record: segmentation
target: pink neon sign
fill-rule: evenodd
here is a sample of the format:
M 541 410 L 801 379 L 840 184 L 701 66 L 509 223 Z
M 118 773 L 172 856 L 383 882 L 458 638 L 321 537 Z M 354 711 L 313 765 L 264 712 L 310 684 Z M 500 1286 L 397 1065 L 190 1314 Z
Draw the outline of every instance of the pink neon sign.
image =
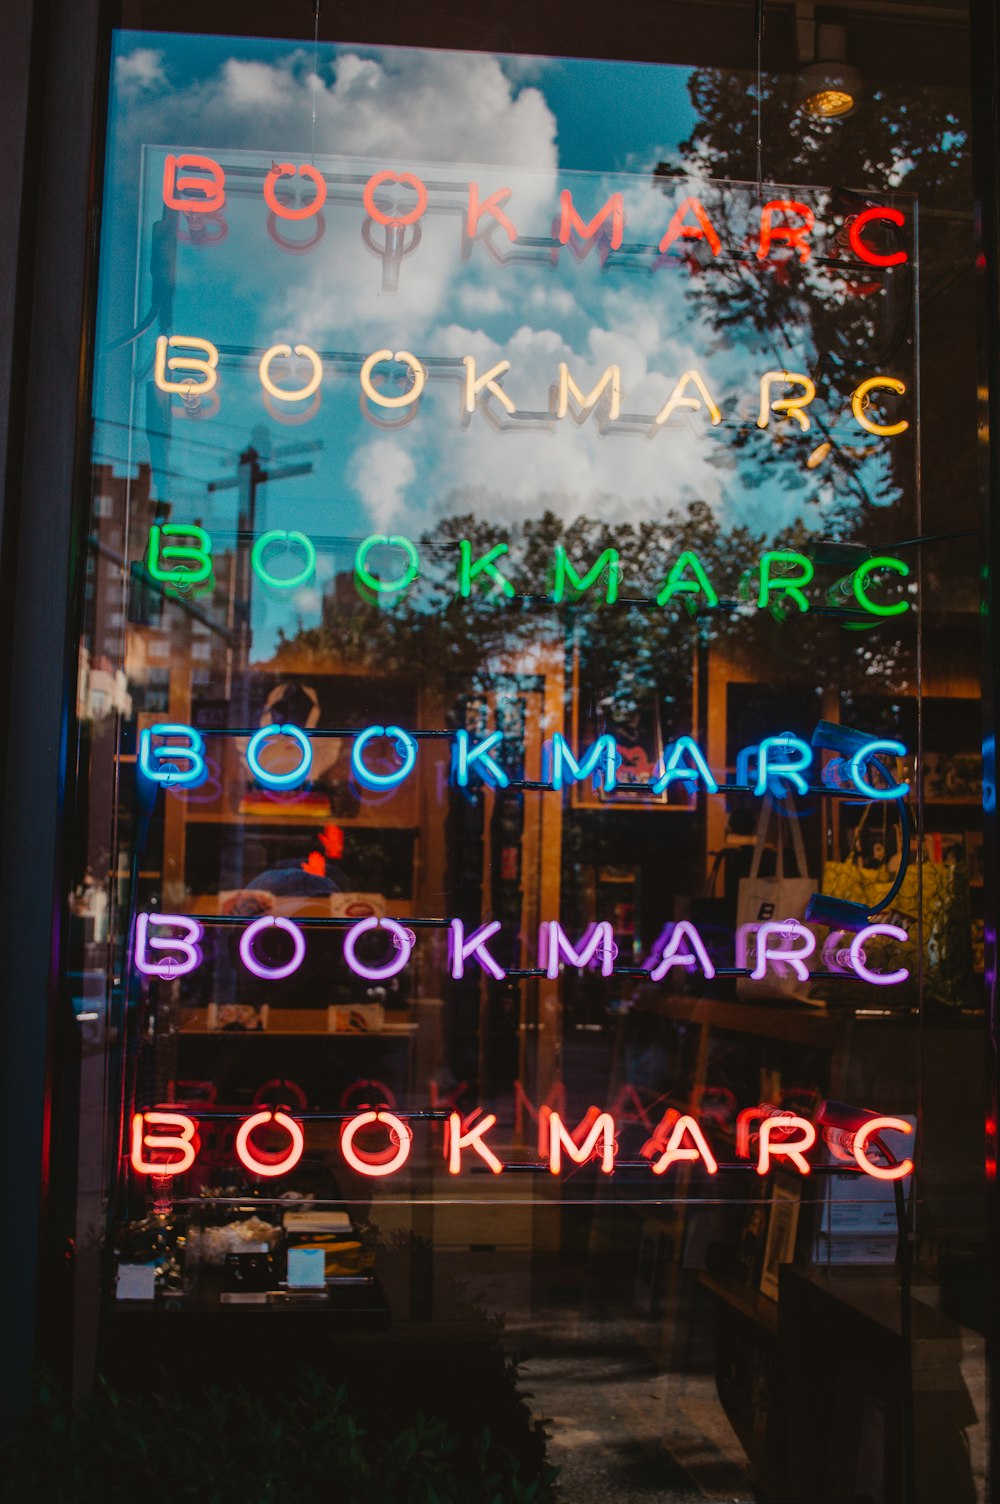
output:
M 806 963 L 816 950 L 816 936 L 802 921 L 790 918 L 741 926 L 734 937 L 737 968 L 758 981 L 770 973 L 783 977 L 791 971 L 804 982 L 813 975 Z M 141 912 L 136 919 L 136 965 L 144 974 L 172 980 L 201 966 L 202 925 L 186 916 Z M 345 930 L 343 956 L 352 971 L 365 980 L 382 981 L 402 973 L 410 962 L 416 943 L 414 933 L 400 920 L 368 916 Z M 240 938 L 239 953 L 245 967 L 262 980 L 280 980 L 293 974 L 303 963 L 307 948 L 302 926 L 288 919 L 264 916 L 251 920 Z M 636 967 L 616 968 L 613 936 L 608 921 L 590 927 L 576 943 L 556 919 L 540 925 L 538 953 L 540 973 L 556 980 L 563 965 L 580 968 L 597 963 L 602 975 L 635 974 Z M 674 967 L 712 979 L 718 971 L 695 924 L 687 919 L 669 925 L 644 965 L 651 982 L 664 981 Z M 489 921 L 467 934 L 462 919 L 448 920 L 451 978 L 462 979 L 472 961 L 497 982 L 509 975 L 487 945 L 503 932 L 500 920 Z M 906 968 L 877 973 L 866 964 L 864 944 L 877 936 L 907 942 L 907 931 L 898 925 L 875 923 L 859 931 L 844 955 L 846 966 L 861 981 L 880 986 L 900 985 L 910 975 Z M 294 954 L 286 964 L 270 967 L 260 962 L 254 951 L 254 940 L 274 927 L 291 936 Z M 357 945 L 365 934 L 383 929 L 391 938 L 396 953 L 377 966 L 360 960 Z M 183 936 L 149 938 L 149 924 L 183 929 Z M 176 951 L 159 961 L 150 957 L 150 950 Z M 748 966 L 749 941 L 756 941 L 754 965 Z

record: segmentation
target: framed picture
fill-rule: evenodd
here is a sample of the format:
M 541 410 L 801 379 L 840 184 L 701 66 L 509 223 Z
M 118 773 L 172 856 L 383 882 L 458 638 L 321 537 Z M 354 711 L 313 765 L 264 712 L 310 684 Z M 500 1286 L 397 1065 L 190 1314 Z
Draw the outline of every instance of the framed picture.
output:
M 800 1206 L 800 1194 L 798 1190 L 776 1185 L 772 1196 L 765 1249 L 760 1279 L 760 1293 L 773 1300 L 778 1300 L 780 1264 L 792 1262 L 794 1256 Z
M 969 887 L 984 887 L 983 831 L 981 830 L 966 830 L 964 837 L 965 857 L 967 868 Z
M 922 792 L 925 800 L 936 803 L 977 803 L 981 797 L 981 760 L 975 753 L 959 754 L 929 751 L 924 753 L 922 763 Z
M 695 813 L 697 806 L 696 794 L 689 784 L 677 778 L 663 792 L 654 795 L 650 786 L 663 770 L 664 755 L 669 745 L 680 736 L 694 734 L 694 695 L 690 692 L 682 695 L 679 701 L 665 712 L 663 698 L 658 687 L 649 687 L 634 700 L 616 697 L 612 687 L 582 679 L 578 652 L 573 653 L 573 707 L 569 731 L 576 749 L 580 753 L 604 734 L 613 736 L 620 757 L 614 792 L 605 792 L 600 775 L 572 784 L 572 804 L 582 808 L 648 809 L 651 805 L 682 813 Z

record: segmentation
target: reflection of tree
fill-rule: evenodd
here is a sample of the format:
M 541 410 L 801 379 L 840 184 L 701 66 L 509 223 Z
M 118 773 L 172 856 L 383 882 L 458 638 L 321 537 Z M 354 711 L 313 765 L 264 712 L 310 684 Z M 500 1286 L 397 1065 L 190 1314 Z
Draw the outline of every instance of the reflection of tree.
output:
M 536 655 L 540 666 L 560 649 L 578 658 L 580 680 L 593 696 L 587 717 L 625 725 L 656 695 L 669 725 L 670 701 L 685 705 L 691 686 L 696 645 L 766 664 L 774 682 L 785 676 L 814 686 L 835 682 L 860 694 L 876 683 L 893 683 L 901 693 L 912 679 L 907 653 L 893 622 L 869 618 L 862 631 L 855 622 L 796 612 L 779 627 L 755 604 L 758 559 L 766 548 L 810 549 L 809 535 L 801 526 L 765 539 L 740 526 L 722 530 L 708 504 L 694 502 L 684 513 L 667 511 L 661 521 L 614 527 L 586 517 L 565 525 L 552 511 L 515 526 L 501 527 L 468 514 L 450 516 L 420 542 L 421 573 L 406 592 L 374 602 L 350 579 L 341 577 L 324 600 L 321 624 L 280 641 L 276 662 L 363 665 L 374 673 L 409 678 L 427 689 L 484 693 L 516 657 L 523 667 Z M 621 574 L 619 601 L 609 605 L 603 581 L 579 597 L 556 604 L 550 597 L 552 560 L 560 543 L 580 572 L 590 567 L 607 548 L 617 550 Z M 510 550 L 496 561 L 516 592 L 512 599 L 475 581 L 474 593 L 465 600 L 458 594 L 458 544 L 468 538 L 477 558 L 499 542 Z M 721 601 L 707 610 L 702 596 L 677 596 L 662 607 L 655 602 L 672 565 L 684 550 L 697 554 Z M 826 609 L 825 589 L 814 585 L 809 592 L 819 613 Z M 787 635 L 789 668 L 784 667 L 776 631 Z
M 871 202 L 884 203 L 893 190 L 967 203 L 971 194 L 967 137 L 960 118 L 942 105 L 939 91 L 915 84 L 891 100 L 878 91 L 853 118 L 815 121 L 796 108 L 792 77 L 764 79 L 762 110 L 766 183 L 835 185 L 820 193 L 813 255 L 803 264 L 789 248 L 758 262 L 742 199 L 730 190 L 706 192 L 706 205 L 726 248 L 718 259 L 698 249 L 689 256 L 693 297 L 707 325 L 721 338 L 740 338 L 740 331 L 753 331 L 784 360 L 810 353 L 809 371 L 839 414 L 850 417 L 849 395 L 862 378 L 878 370 L 903 375 L 912 356 L 913 269 L 910 263 L 881 270 L 857 261 L 846 233 L 852 217 Z M 909 445 L 886 452 L 886 442 L 855 430 L 846 446 L 837 436 L 838 420 L 825 424 L 818 404 L 813 404 L 811 433 L 802 434 L 786 419 L 778 445 L 741 426 L 733 435 L 743 485 L 754 486 L 768 472 L 785 488 L 801 490 L 803 501 L 823 502 L 825 529 L 841 533 L 872 521 L 867 509 L 896 502 L 910 491 Z M 692 73 L 689 88 L 699 118 L 676 163 L 661 163 L 656 173 L 666 181 L 681 172 L 705 179 L 752 182 L 756 175 L 757 102 L 755 80 L 723 70 L 701 69 Z M 960 226 L 935 227 L 935 255 L 951 266 L 967 258 Z M 883 253 L 898 250 L 900 232 L 890 225 L 870 226 L 865 237 Z M 812 453 L 814 469 L 804 466 Z
M 966 204 L 971 200 L 970 162 L 965 122 L 943 102 L 940 89 L 912 82 L 902 92 L 875 89 L 865 107 L 852 116 L 830 121 L 815 120 L 796 108 L 793 77 L 763 76 L 762 112 L 765 180 L 774 183 L 848 184 L 853 188 L 881 193 L 891 188 Z M 679 147 L 685 168 L 695 174 L 750 183 L 756 178 L 756 82 L 748 74 L 701 68 L 690 75 L 689 90 L 699 118 L 688 140 Z

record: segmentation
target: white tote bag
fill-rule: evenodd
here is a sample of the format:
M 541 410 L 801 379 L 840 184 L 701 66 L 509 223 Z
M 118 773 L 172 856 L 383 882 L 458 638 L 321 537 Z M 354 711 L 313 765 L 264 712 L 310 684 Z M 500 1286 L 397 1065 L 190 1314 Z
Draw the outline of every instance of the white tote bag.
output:
M 763 923 L 794 919 L 802 922 L 808 900 L 817 887 L 816 880 L 807 874 L 804 844 L 793 797 L 790 793 L 779 803 L 769 794 L 763 798 L 749 876 L 739 882 L 737 909 L 736 966 L 753 968 L 756 961 L 756 930 Z M 780 999 L 810 1001 L 811 982 L 801 980 L 791 965 L 770 960 L 765 977 L 758 981 L 748 976 L 737 979 L 737 995 L 740 1000 L 759 1001 Z M 762 877 L 760 869 L 763 852 L 770 843 L 776 851 L 775 875 Z M 785 823 L 790 829 L 796 876 L 785 873 Z M 773 826 L 773 840 L 768 840 Z

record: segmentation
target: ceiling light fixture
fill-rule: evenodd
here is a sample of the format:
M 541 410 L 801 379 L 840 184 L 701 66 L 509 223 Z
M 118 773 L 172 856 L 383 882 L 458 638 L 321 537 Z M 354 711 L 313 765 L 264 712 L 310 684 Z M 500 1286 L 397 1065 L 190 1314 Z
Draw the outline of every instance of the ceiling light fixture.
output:
M 800 1 L 796 6 L 796 37 L 799 67 L 796 77 L 796 102 L 803 112 L 815 119 L 822 120 L 844 118 L 855 112 L 863 92 L 863 85 L 860 73 L 846 61 L 846 29 L 840 24 L 815 24 L 813 4 Z

